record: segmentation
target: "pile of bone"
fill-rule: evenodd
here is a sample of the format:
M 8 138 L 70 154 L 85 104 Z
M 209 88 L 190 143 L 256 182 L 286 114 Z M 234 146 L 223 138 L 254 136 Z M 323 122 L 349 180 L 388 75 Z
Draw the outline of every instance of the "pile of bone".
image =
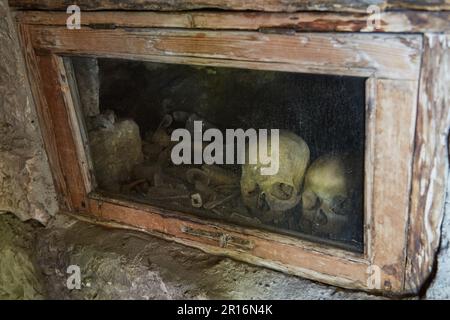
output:
M 210 128 L 214 127 L 195 114 L 189 114 L 180 110 L 164 116 L 161 122 L 155 131 L 147 132 L 142 142 L 142 148 L 144 161 L 134 166 L 132 170 L 131 181 L 122 185 L 121 192 L 127 194 L 142 197 L 152 202 L 156 202 L 162 206 L 169 204 L 173 208 L 183 210 L 189 207 L 202 213 L 209 213 L 209 216 L 244 223 L 259 224 L 260 220 L 252 215 L 250 211 L 244 204 L 241 197 L 240 184 L 241 179 L 238 173 L 216 165 L 204 165 L 200 166 L 190 165 L 172 165 L 170 158 L 171 150 L 175 143 L 170 140 L 171 131 L 181 126 L 192 132 L 194 121 L 202 120 L 203 125 Z
M 264 223 L 312 234 L 330 237 L 344 233 L 354 224 L 355 214 L 352 205 L 355 201 L 355 183 L 360 170 L 355 169 L 356 163 L 352 157 L 346 154 L 330 154 L 321 156 L 311 163 L 309 147 L 304 140 L 292 132 L 281 131 L 279 137 L 279 171 L 273 175 L 260 175 L 260 169 L 264 164 L 243 164 L 241 177 L 235 172 L 216 165 L 195 166 L 191 165 L 171 165 L 170 156 L 174 144 L 169 137 L 175 128 L 184 127 L 188 130 L 193 130 L 193 122 L 201 119 L 205 127 L 214 127 L 195 114 L 178 111 L 164 116 L 156 130 L 146 133 L 141 142 L 137 125 L 131 120 L 116 120 L 113 114 L 107 112 L 94 119 L 89 131 L 97 181 L 105 189 L 143 198 L 163 205 L 169 204 L 178 208 L 182 211 L 190 208 L 204 212 L 219 218 L 254 224 Z

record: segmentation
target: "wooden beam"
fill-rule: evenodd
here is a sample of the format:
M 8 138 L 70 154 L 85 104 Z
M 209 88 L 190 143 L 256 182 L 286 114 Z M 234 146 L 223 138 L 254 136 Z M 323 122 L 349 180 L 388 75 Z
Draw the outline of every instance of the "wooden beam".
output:
M 416 80 L 419 74 L 420 60 L 421 37 L 416 35 L 379 35 L 307 33 L 287 35 L 262 34 L 256 32 L 176 30 L 149 29 L 145 30 L 130 30 L 126 29 L 104 30 L 87 29 L 69 30 L 64 27 L 49 27 L 33 26 L 32 44 L 36 49 L 59 54 L 73 54 L 146 60 L 163 62 L 197 64 L 271 70 L 281 70 L 285 71 L 334 74 L 409 80 Z
M 263 32 L 279 32 L 292 30 L 296 31 L 341 32 L 438 32 L 450 31 L 450 12 L 430 12 L 426 13 L 415 11 L 385 12 L 380 14 L 380 27 L 375 30 L 368 25 L 369 14 L 361 13 L 320 13 L 316 12 L 302 13 L 221 12 L 193 12 L 82 12 L 81 26 L 100 28 L 117 28 L 121 27 L 134 28 L 180 28 L 226 30 L 259 30 Z M 20 23 L 56 26 L 64 26 L 68 17 L 66 13 L 58 12 L 26 11 L 17 13 L 17 18 Z
M 18 25 L 18 32 L 27 69 L 27 73 L 30 81 L 29 81 L 37 111 L 37 116 L 41 133 L 52 174 L 53 181 L 57 194 L 59 206 L 68 210 L 74 209 L 70 198 L 70 191 L 65 178 L 62 169 L 61 159 L 59 155 L 57 139 L 51 112 L 46 99 L 43 93 L 43 81 L 39 70 L 38 59 L 31 44 L 29 29 L 27 25 Z
M 315 11 L 356 12 L 366 12 L 369 5 L 377 5 L 383 10 L 389 10 L 408 9 L 429 11 L 450 10 L 450 0 L 445 0 L 361 0 L 357 1 L 345 0 L 318 0 L 314 1 L 304 0 L 292 0 L 288 1 L 280 0 L 255 0 L 251 1 L 237 0 L 196 0 L 178 1 L 156 0 L 126 0 L 122 1 L 112 0 L 79 0 L 75 2 L 85 11 L 96 10 L 131 10 L 174 11 L 208 9 L 235 10 L 244 10 L 278 12 Z M 68 6 L 73 4 L 74 0 L 9 0 L 10 6 L 22 9 L 57 10 L 65 10 Z
M 417 292 L 426 281 L 431 273 L 440 239 L 440 228 L 444 211 L 446 185 L 449 173 L 448 137 L 450 128 L 450 35 L 426 34 L 424 40 L 424 50 L 419 92 L 417 124 L 414 158 L 409 230 L 410 236 L 407 249 L 408 255 L 406 270 L 406 289 L 412 292 Z
M 62 65 L 60 57 L 53 55 L 47 55 L 45 56 L 37 56 L 37 64 L 42 85 L 40 93 L 44 95 L 43 99 L 47 102 L 45 111 L 43 111 L 51 117 L 45 119 L 46 123 L 45 126 L 50 126 L 54 140 L 57 150 L 57 155 L 52 155 L 52 157 L 59 157 L 59 163 L 60 168 L 56 168 L 57 171 L 62 171 L 63 175 L 62 179 L 67 187 L 66 193 L 64 196 L 64 204 L 68 204 L 68 207 L 75 211 L 81 210 L 86 204 L 86 197 L 87 191 L 81 168 L 81 163 L 79 159 L 78 149 L 75 141 L 77 134 L 70 119 L 70 112 L 65 104 L 67 100 L 64 95 L 68 90 L 67 80 L 61 68 Z

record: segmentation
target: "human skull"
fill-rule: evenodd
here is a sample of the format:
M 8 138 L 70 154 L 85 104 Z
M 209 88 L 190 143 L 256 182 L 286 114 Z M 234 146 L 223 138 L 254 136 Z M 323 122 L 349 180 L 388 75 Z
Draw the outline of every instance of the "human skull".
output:
M 258 164 L 244 164 L 242 168 L 241 185 L 241 193 L 244 204 L 257 215 L 262 215 L 274 217 L 281 215 L 284 211 L 288 210 L 296 206 L 300 200 L 300 191 L 307 166 L 309 161 L 310 153 L 308 146 L 303 139 L 293 133 L 285 131 L 280 131 L 279 138 L 279 169 L 277 173 L 273 175 L 262 175 L 260 171 L 261 167 L 265 167 L 258 160 Z M 268 151 L 271 151 L 270 139 L 268 139 Z
M 352 214 L 352 203 L 351 194 L 355 187 L 357 170 L 352 170 L 354 162 L 349 155 L 334 155 L 331 154 L 322 156 L 313 162 L 306 172 L 304 188 L 302 195 L 302 215 L 300 222 L 303 228 L 313 233 L 325 234 L 331 236 L 336 235 L 340 235 L 348 225 Z

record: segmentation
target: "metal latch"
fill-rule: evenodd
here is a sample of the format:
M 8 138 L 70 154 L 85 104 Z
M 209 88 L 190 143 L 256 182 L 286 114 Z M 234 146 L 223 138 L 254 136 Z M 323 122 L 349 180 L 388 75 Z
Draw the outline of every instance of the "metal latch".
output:
M 202 229 L 195 229 L 188 226 L 182 226 L 181 229 L 182 232 L 193 236 L 210 240 L 217 242 L 218 246 L 222 248 L 234 248 L 247 251 L 254 249 L 254 243 L 250 240 L 234 236 L 220 232 L 209 231 Z

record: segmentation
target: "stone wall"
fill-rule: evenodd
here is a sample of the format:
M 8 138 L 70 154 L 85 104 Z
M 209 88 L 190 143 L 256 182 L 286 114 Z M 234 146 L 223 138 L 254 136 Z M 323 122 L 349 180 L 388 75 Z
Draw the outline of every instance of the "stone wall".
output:
M 35 234 L 35 228 L 32 223 L 22 223 L 15 217 L 8 214 L 0 215 L 0 300 L 7 299 L 21 299 L 41 299 L 45 297 L 45 287 L 43 283 L 43 275 L 38 266 L 35 245 L 36 241 Z M 34 226 L 38 225 L 35 221 Z
M 24 220 L 32 218 L 44 223 L 57 212 L 57 206 L 54 189 L 48 164 L 37 122 L 34 106 L 26 76 L 22 57 L 18 43 L 14 24 L 6 0 L 0 0 L 0 212 L 12 212 Z

